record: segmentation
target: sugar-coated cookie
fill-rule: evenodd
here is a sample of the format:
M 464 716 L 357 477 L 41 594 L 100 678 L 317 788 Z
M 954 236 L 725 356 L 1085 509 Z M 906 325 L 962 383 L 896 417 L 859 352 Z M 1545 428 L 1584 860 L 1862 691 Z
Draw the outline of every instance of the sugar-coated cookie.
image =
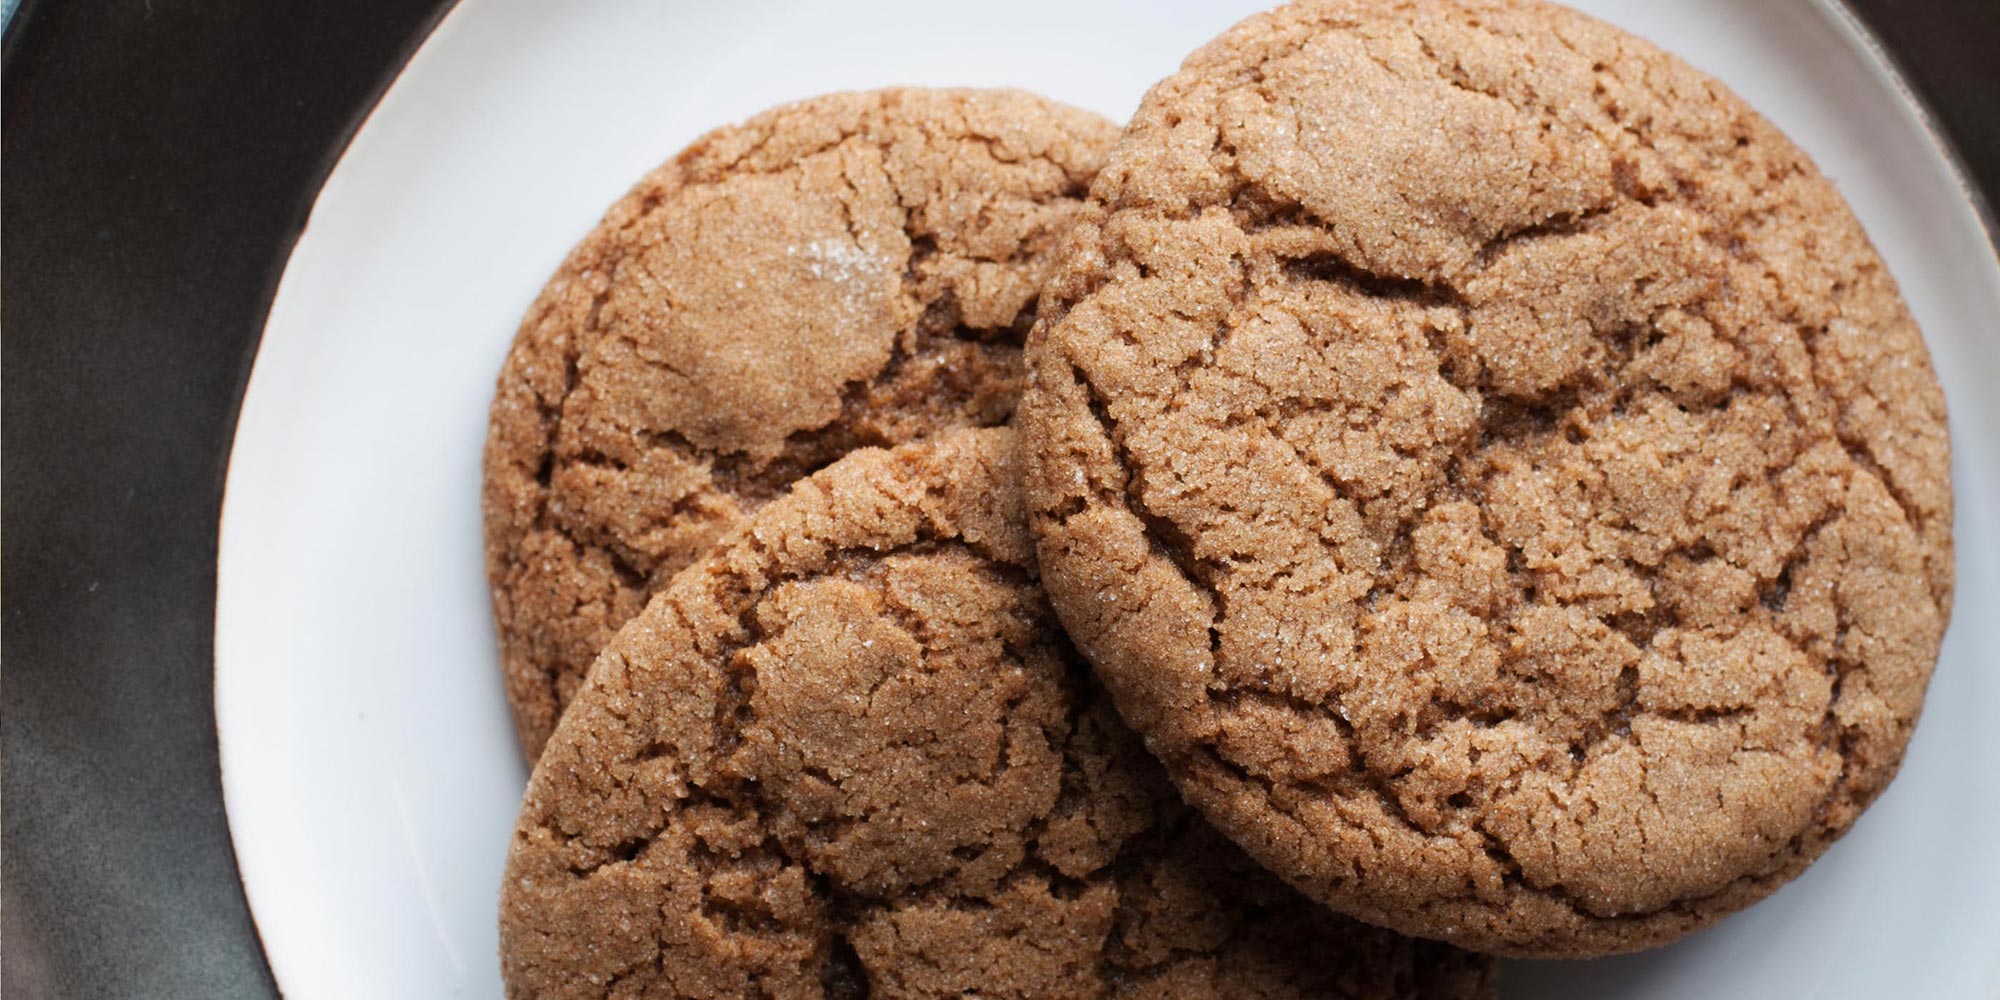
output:
M 681 566 L 795 480 L 860 446 L 892 445 L 951 427 L 1005 424 L 1022 381 L 1019 351 L 1051 253 L 1117 130 L 1106 120 L 1022 92 L 895 89 L 812 98 L 711 133 L 638 183 L 570 255 L 527 314 L 498 381 L 485 456 L 484 508 L 487 563 L 506 682 L 524 752 L 533 760 L 599 649 Z
M 1070 634 L 1187 798 L 1252 856 L 1335 909 L 1402 931 L 1509 955 L 1581 956 L 1631 950 L 1675 939 L 1767 895 L 1819 857 L 1891 779 L 1916 720 L 1948 615 L 1953 579 L 1946 409 L 1916 326 L 1850 210 L 1802 152 L 1722 85 L 1643 41 L 1567 9 L 1530 1 L 1311 0 L 1243 21 L 1152 90 L 1103 169 L 1041 302 L 1022 413 L 1028 501 L 1046 585 Z
M 1256 867 L 1182 803 L 1068 648 L 1036 580 L 1009 429 L 963 430 L 893 449 L 856 451 L 765 506 L 688 569 L 616 635 L 592 670 L 533 772 L 502 887 L 501 955 L 508 996 L 518 999 L 641 997 L 920 998 L 1396 998 L 1487 996 L 1491 960 L 1337 917 Z

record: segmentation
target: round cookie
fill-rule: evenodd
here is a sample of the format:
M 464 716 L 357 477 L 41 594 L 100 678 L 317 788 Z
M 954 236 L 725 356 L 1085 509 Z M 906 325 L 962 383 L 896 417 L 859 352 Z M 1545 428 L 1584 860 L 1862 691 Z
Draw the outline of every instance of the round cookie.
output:
M 1918 714 L 1949 612 L 1953 572 L 1945 406 L 1917 329 L 1855 218 L 1802 152 L 1720 84 L 1642 41 L 1574 12 L 1541 3 L 1327 0 L 1254 16 L 1202 49 L 1150 93 L 1103 170 L 1045 292 L 1029 347 L 1030 385 L 1017 420 L 1032 455 L 1025 483 L 1046 586 L 1072 637 L 1189 800 L 1254 857 L 1318 899 L 1371 922 L 1504 955 L 1579 956 L 1632 950 L 1673 940 L 1756 901 L 1799 873 L 1850 825 L 1893 775 Z
M 817 97 L 711 133 L 639 182 L 571 253 L 526 315 L 497 383 L 485 453 L 483 501 L 487 568 L 508 695 L 524 751 L 533 760 L 602 644 L 665 582 L 723 533 L 795 480 L 858 446 L 898 444 L 945 428 L 1006 423 L 1023 379 L 1019 354 L 1040 280 L 1117 128 L 1103 119 L 1022 92 L 895 89 Z
M 1491 960 L 1352 922 L 1308 901 L 1253 865 L 1183 804 L 1070 651 L 1036 582 L 1010 430 L 964 430 L 891 450 L 860 450 L 795 486 L 676 579 L 610 642 L 535 768 L 510 854 L 502 895 L 501 958 L 511 998 L 696 997 L 1270 997 L 1463 997 L 1490 993 Z

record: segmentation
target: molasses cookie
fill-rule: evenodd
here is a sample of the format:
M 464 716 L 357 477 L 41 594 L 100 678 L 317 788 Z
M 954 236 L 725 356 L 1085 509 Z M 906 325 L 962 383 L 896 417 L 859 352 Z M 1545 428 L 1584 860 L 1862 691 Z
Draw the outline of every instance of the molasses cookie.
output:
M 536 765 L 510 855 L 502 896 L 501 957 L 511 998 L 700 997 L 1155 997 L 1464 997 L 1488 993 L 1491 960 L 1352 922 L 1308 901 L 1253 865 L 1185 806 L 1068 649 L 1036 579 L 1008 429 L 965 430 L 890 450 L 858 450 L 771 502 L 679 576 L 610 642 Z
M 1563 8 L 1533 2 L 1324 0 L 1252 17 L 1205 47 L 1150 93 L 1102 172 L 1041 302 L 1022 413 L 1029 505 L 1048 591 L 1071 635 L 1187 798 L 1248 853 L 1311 895 L 1369 922 L 1502 954 L 1581 957 L 1673 940 L 1764 897 L 1819 857 L 1892 778 L 1916 719 L 1949 612 L 1953 574 L 1945 406 L 1917 328 L 1852 213 L 1802 152 L 1722 85 L 1635 37 Z
M 487 565 L 507 686 L 524 752 L 533 759 L 603 643 L 674 573 L 790 483 L 859 446 L 895 444 L 948 428 L 1006 423 L 1022 381 L 1019 349 L 1048 260 L 1117 129 L 1105 120 L 1022 92 L 889 90 L 814 98 L 711 133 L 641 181 L 572 252 L 527 314 L 499 378 L 485 453 L 483 498 Z

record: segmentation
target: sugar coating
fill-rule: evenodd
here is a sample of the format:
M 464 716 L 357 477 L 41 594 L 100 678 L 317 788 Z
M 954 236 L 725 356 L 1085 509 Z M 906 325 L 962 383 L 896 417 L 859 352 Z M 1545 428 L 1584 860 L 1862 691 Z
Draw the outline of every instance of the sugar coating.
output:
M 1315 897 L 1368 921 L 1501 954 L 1575 956 L 1631 950 L 1678 938 L 1762 897 L 1800 872 L 1850 825 L 1893 775 L 1917 715 L 1950 608 L 1951 500 L 1944 404 L 1918 332 L 1880 260 L 1835 190 L 1796 147 L 1721 85 L 1640 40 L 1565 9 L 1536 3 L 1324 0 L 1253 17 L 1202 49 L 1150 93 L 1102 172 L 1042 300 L 1019 425 L 1029 445 L 1028 501 L 1052 600 L 1077 643 L 1188 798 L 1255 857 Z
M 719 542 L 616 634 L 555 732 L 530 781 L 502 887 L 501 957 L 508 997 L 544 999 L 641 997 L 902 998 L 1452 998 L 1490 995 L 1491 960 L 1347 920 L 1311 903 L 1253 865 L 1187 808 L 1068 648 L 1036 580 L 1011 430 L 957 430 L 889 451 L 862 449 L 802 481 Z
M 576 247 L 527 313 L 498 381 L 485 456 L 486 560 L 508 689 L 524 753 L 533 760 L 602 644 L 673 574 L 791 482 L 859 446 L 898 444 L 949 427 L 995 425 L 1009 420 L 1021 381 L 1019 350 L 1050 255 L 1117 130 L 1103 119 L 1021 92 L 898 90 L 816 97 L 713 132 L 640 181 Z

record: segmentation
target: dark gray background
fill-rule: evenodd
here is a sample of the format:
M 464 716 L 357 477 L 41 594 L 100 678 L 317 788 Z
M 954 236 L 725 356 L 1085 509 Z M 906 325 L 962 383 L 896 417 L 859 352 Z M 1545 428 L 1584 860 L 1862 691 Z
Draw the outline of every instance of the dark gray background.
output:
M 347 0 L 317 3 L 256 0 L 30 0 L 9 27 L 0 64 L 0 330 L 4 393 L 0 393 L 1 645 L 6 657 L 0 716 L 0 990 L 9 998 L 267 998 L 276 995 L 240 890 L 221 803 L 211 704 L 211 652 L 217 516 L 237 405 L 275 284 L 321 182 L 363 114 L 447 5 L 443 0 Z M 1984 190 L 2000 192 L 2000 0 L 1860 0 L 1855 4 L 1926 97 Z

